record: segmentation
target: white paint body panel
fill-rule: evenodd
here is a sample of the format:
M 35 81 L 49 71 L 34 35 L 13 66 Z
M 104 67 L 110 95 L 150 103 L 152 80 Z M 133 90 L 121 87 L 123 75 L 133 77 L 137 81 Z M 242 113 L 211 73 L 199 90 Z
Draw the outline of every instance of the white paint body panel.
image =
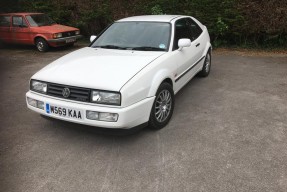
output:
M 154 52 L 134 51 L 118 50 L 94 48 L 86 47 L 73 52 L 55 61 L 32 76 L 32 79 L 34 79 L 61 84 L 89 88 L 113 91 L 119 91 L 123 85 L 139 71 L 152 61 L 164 53 L 165 52 Z
M 83 118 L 82 120 L 67 118 L 52 115 L 48 114 L 43 110 L 33 107 L 27 104 L 27 107 L 32 110 L 43 115 L 58 119 L 67 121 L 86 125 L 102 127 L 109 128 L 115 128 L 128 129 L 136 126 L 148 121 L 149 114 L 154 100 L 154 98 L 147 98 L 135 104 L 128 107 L 122 108 L 110 108 L 101 106 L 89 105 L 85 103 L 64 100 L 47 96 L 40 95 L 40 94 L 30 91 L 26 93 L 26 97 L 32 98 L 47 103 L 59 106 L 83 111 L 90 110 L 95 111 L 115 113 L 119 114 L 118 122 L 110 122 L 90 120 L 86 118 L 85 114 L 82 114 Z
M 82 121 L 72 121 L 77 123 L 109 128 L 130 128 L 148 122 L 150 113 L 154 100 L 157 89 L 164 80 L 169 79 L 172 83 L 174 93 L 176 93 L 194 76 L 203 69 L 204 57 L 211 48 L 210 39 L 206 27 L 190 16 L 202 29 L 203 31 L 199 38 L 191 42 L 191 47 L 185 47 L 181 50 L 172 50 L 174 34 L 174 26 L 177 19 L 189 17 L 187 16 L 179 16 L 166 15 L 162 16 L 142 16 L 127 18 L 116 22 L 135 21 L 150 21 L 167 22 L 171 23 L 172 28 L 170 45 L 167 52 L 151 51 L 137 51 L 94 48 L 86 47 L 71 53 L 55 61 L 35 74 L 32 78 L 38 80 L 60 84 L 100 90 L 121 92 L 121 106 L 112 106 L 87 103 L 58 98 L 36 93 L 32 91 L 27 92 L 26 96 L 42 101 L 83 110 L 90 110 L 104 112 L 119 113 L 119 120 L 116 122 L 110 122 L 96 121 L 85 119 Z M 39 113 L 47 115 L 45 111 L 32 107 L 28 105 L 29 108 Z M 61 118 L 62 120 L 71 121 L 70 119 Z M 191 65 L 195 66 L 189 70 Z M 195 46 L 200 43 L 199 47 Z

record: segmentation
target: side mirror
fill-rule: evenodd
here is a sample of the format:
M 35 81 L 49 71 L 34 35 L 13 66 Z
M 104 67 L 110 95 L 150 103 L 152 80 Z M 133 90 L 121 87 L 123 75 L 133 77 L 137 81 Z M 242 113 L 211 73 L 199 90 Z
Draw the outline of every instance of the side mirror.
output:
M 191 45 L 191 40 L 186 38 L 181 38 L 183 39 L 179 39 L 178 44 L 179 49 L 177 50 L 181 50 L 185 47 L 190 47 Z
M 90 38 L 90 42 L 93 42 L 96 38 L 98 36 L 92 35 Z

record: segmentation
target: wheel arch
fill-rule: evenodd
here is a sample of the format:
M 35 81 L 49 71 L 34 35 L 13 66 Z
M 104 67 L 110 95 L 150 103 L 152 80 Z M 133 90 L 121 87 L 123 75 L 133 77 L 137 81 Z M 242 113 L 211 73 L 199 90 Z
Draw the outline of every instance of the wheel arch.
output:
M 210 51 L 211 53 L 212 49 L 212 46 L 210 42 L 207 42 L 205 49 L 203 53 L 203 57 L 204 56 Z
M 35 44 L 37 39 L 42 38 L 47 42 L 48 42 L 45 36 L 41 35 L 36 35 L 34 38 L 34 44 Z
M 165 82 L 171 85 L 171 86 L 173 90 L 174 84 L 174 83 L 171 76 L 169 71 L 165 69 L 166 70 L 162 70 L 157 73 L 152 80 L 151 86 L 148 93 L 148 96 L 155 96 L 158 89 L 160 85 L 164 82 Z

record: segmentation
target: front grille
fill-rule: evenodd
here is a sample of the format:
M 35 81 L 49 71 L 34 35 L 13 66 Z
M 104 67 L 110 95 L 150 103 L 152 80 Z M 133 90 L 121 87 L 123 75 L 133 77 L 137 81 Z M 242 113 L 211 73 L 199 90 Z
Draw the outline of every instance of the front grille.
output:
M 90 100 L 90 89 L 76 87 L 63 85 L 56 84 L 50 83 L 48 83 L 48 85 L 47 94 L 51 96 L 58 97 L 73 100 L 81 101 L 85 102 L 89 102 Z M 69 88 L 70 92 L 70 95 L 66 98 L 63 95 L 63 89 L 65 88 Z
M 76 36 L 75 31 L 71 31 L 69 32 L 64 32 L 62 33 L 62 37 L 68 37 L 75 36 L 75 34 Z

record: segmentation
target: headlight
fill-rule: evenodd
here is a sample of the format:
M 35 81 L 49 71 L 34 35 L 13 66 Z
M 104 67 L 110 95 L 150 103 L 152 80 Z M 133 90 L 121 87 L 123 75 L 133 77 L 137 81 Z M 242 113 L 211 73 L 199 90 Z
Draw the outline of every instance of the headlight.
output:
M 75 31 L 75 34 L 78 35 L 80 34 L 80 31 Z
M 31 80 L 30 87 L 31 90 L 42 93 L 46 93 L 47 91 L 47 84 L 39 81 L 33 80 Z
M 121 103 L 121 98 L 120 93 L 113 92 L 101 91 L 92 91 L 91 94 L 91 102 L 93 102 L 101 104 L 116 105 L 120 105 Z
M 55 33 L 54 35 L 53 33 L 53 38 L 61 38 L 62 37 L 62 33 Z

